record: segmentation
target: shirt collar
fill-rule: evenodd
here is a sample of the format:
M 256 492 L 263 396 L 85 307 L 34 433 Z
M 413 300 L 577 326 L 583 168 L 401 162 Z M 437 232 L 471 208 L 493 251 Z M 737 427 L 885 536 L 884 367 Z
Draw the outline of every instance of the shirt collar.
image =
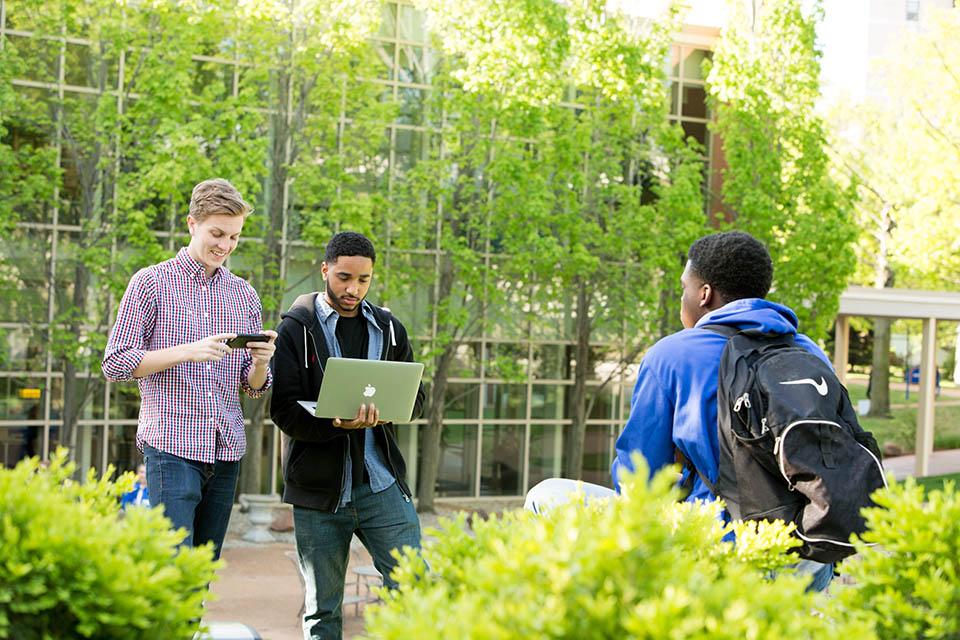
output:
M 174 260 L 177 266 L 185 273 L 189 276 L 194 276 L 199 278 L 201 282 L 206 280 L 206 275 L 205 266 L 196 260 L 190 255 L 187 247 L 182 247 L 178 252 Z M 210 279 L 212 281 L 217 279 L 226 268 L 218 267 Z
M 321 321 L 326 322 L 331 314 L 338 313 L 327 303 L 325 293 L 321 292 L 317 296 L 315 306 L 316 311 Z M 364 299 L 361 303 L 361 312 L 364 318 L 370 323 L 375 324 L 374 319 L 367 303 Z

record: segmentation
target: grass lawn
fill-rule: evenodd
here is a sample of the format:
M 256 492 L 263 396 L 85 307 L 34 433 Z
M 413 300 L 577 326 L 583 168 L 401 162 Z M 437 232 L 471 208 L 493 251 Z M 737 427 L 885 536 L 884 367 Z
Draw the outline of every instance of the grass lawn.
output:
M 917 420 L 916 394 L 912 388 L 910 400 L 906 400 L 902 389 L 891 389 L 891 404 L 899 404 L 909 402 L 911 406 L 895 408 L 891 409 L 891 418 L 860 416 L 859 420 L 864 429 L 872 432 L 881 446 L 888 442 L 893 442 L 903 449 L 905 453 L 912 453 L 914 449 Z M 960 405 L 942 405 L 935 408 L 934 449 L 939 450 L 960 448 Z M 855 407 L 858 400 L 865 398 L 865 381 L 850 380 L 848 388 L 852 401 Z
M 942 489 L 945 482 L 951 480 L 954 482 L 954 488 L 957 489 L 960 485 L 960 473 L 955 473 L 936 476 L 930 476 L 917 478 L 917 483 L 923 486 L 927 492 Z

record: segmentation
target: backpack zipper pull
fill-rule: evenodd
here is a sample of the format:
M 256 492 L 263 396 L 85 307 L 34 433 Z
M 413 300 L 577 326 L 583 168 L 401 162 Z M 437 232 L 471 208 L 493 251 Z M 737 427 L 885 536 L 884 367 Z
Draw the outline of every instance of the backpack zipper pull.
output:
M 768 418 L 764 417 L 761 422 L 761 434 L 765 433 L 770 429 L 767 425 L 767 419 Z
M 734 412 L 739 413 L 742 407 L 751 408 L 751 405 L 749 397 L 749 393 L 745 392 L 742 396 L 738 397 L 735 403 L 733 408 Z

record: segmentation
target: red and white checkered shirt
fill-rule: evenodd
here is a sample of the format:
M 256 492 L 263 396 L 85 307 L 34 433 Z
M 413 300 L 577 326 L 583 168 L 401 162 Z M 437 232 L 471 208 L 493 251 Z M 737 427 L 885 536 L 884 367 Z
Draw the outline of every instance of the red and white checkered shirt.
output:
M 102 363 L 104 375 L 111 381 L 129 381 L 146 352 L 188 343 L 219 333 L 258 333 L 262 330 L 261 305 L 258 295 L 250 284 L 221 267 L 207 280 L 203 266 L 183 248 L 173 259 L 142 269 L 133 276 L 119 305 L 116 323 L 111 332 Z M 137 380 L 141 396 L 137 441 L 140 448 L 146 443 L 157 449 L 186 459 L 208 463 L 239 460 L 244 455 L 246 445 L 239 389 L 251 397 L 260 397 L 273 382 L 270 372 L 262 389 L 251 389 L 246 378 L 253 364 L 248 349 L 238 349 L 218 362 L 187 362 Z

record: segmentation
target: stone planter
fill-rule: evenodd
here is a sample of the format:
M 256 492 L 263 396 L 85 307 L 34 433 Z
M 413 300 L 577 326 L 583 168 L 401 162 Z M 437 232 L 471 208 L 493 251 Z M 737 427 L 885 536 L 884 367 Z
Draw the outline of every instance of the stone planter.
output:
M 240 494 L 239 499 L 242 509 L 247 515 L 247 519 L 250 524 L 249 529 L 243 534 L 242 539 L 249 542 L 261 543 L 274 542 L 276 538 L 269 532 L 269 527 L 273 520 L 273 508 L 280 504 L 279 496 L 275 494 Z

